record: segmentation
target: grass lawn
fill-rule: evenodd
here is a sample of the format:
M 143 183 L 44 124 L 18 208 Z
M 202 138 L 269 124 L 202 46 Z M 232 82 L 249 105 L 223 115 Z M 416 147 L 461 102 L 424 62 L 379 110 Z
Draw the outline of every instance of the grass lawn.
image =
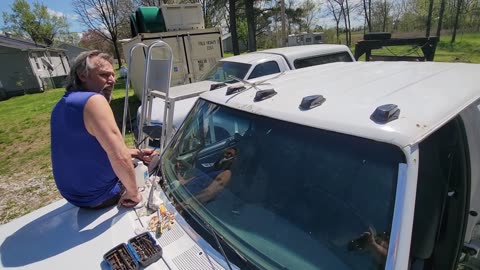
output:
M 0 225 L 54 201 L 60 198 L 52 177 L 50 155 L 50 114 L 54 105 L 64 93 L 64 89 L 55 89 L 40 93 L 14 97 L 4 101 L 0 101 L 0 218 Z M 456 43 L 451 46 L 449 35 L 441 39 L 436 52 L 435 61 L 480 63 L 480 33 L 474 34 L 459 34 Z M 121 127 L 125 90 L 125 81 L 120 79 L 117 83 L 114 91 L 111 106 L 120 129 Z M 400 55 L 410 52 L 412 47 L 403 46 L 375 52 L 375 54 L 395 54 Z M 131 90 L 129 102 L 131 110 L 130 114 L 134 116 L 140 103 Z M 133 137 L 130 131 L 126 137 L 126 144 L 133 147 Z M 362 38 L 357 32 L 354 39 Z M 224 56 L 231 56 L 231 53 Z
M 454 44 L 450 44 L 451 37 L 450 35 L 441 37 L 440 41 L 437 46 L 434 59 L 435 62 L 455 62 L 476 63 L 480 63 L 480 33 L 468 33 L 466 34 L 458 34 Z M 422 55 L 421 49 L 410 46 L 392 46 L 390 47 L 372 51 L 372 55 L 404 55 L 417 56 L 417 54 Z M 358 60 L 365 60 L 364 55 Z M 351 49 L 354 51 L 354 44 Z

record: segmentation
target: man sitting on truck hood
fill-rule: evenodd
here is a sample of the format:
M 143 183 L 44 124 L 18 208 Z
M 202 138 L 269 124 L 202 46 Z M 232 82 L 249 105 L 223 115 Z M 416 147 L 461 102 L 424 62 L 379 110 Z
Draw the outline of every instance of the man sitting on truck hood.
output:
M 137 188 L 134 171 L 131 159 L 133 157 L 149 162 L 154 152 L 146 148 L 143 152 L 136 149 L 128 149 L 117 126 L 109 104 L 115 81 L 112 56 L 98 51 L 89 51 L 81 54 L 76 58 L 69 75 L 65 94 L 55 106 L 51 116 L 51 154 L 53 174 L 57 187 L 64 198 L 76 206 L 96 209 L 114 205 L 118 203 L 127 207 L 133 206 L 141 201 L 142 197 Z

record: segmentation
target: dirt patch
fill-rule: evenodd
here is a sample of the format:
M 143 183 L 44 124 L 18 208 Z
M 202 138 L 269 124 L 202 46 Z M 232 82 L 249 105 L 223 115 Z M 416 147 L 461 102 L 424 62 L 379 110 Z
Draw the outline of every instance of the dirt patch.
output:
M 0 176 L 0 224 L 3 224 L 57 200 L 61 198 L 51 175 L 47 174 L 45 175 L 32 177 L 27 174 L 29 173 L 22 172 L 7 176 Z

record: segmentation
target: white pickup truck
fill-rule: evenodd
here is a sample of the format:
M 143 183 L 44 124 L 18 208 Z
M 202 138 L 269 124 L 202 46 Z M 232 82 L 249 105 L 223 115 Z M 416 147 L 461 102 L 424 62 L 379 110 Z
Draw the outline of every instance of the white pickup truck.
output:
M 228 87 L 203 93 L 160 157 L 159 162 L 152 162 L 152 181 L 159 174 L 161 189 L 148 194 L 159 194 L 168 210 L 161 216 L 163 232 L 156 236 L 157 212 L 147 212 L 144 206 L 133 209 L 112 207 L 100 210 L 81 209 L 61 200 L 0 226 L 0 269 L 115 269 L 139 269 L 137 261 L 151 263 L 147 270 L 230 269 L 371 270 L 375 269 L 408 270 L 480 269 L 480 109 L 480 65 L 459 63 L 356 62 L 332 64 L 291 71 L 258 87 L 231 94 Z M 162 251 L 161 258 L 149 248 L 135 247 L 133 240 L 149 229 Z M 112 248 L 118 257 L 112 261 Z
M 236 80 L 229 76 L 247 80 L 281 72 L 334 62 L 355 62 L 354 58 L 348 47 L 343 45 L 321 44 L 319 45 L 311 45 L 271 49 L 229 57 L 221 60 L 197 82 L 189 84 L 172 87 L 169 92 L 184 92 L 190 89 L 203 89 L 207 92 L 217 84 L 228 83 L 234 83 Z M 178 127 L 182 122 L 189 111 L 197 99 L 196 97 L 176 102 L 173 120 L 173 126 Z M 155 98 L 152 104 L 151 125 L 162 125 L 164 110 L 164 99 Z M 141 108 L 139 108 L 138 114 L 139 116 Z

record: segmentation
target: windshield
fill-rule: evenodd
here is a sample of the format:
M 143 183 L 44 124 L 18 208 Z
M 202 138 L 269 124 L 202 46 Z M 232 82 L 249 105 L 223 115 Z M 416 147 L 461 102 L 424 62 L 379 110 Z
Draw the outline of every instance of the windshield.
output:
M 232 75 L 238 78 L 244 79 L 247 73 L 251 66 L 250 64 L 241 63 L 224 61 L 220 61 L 200 79 L 202 80 L 207 80 L 219 82 L 232 82 L 236 81 L 228 76 Z
M 163 156 L 162 168 L 168 189 L 181 212 L 194 216 L 196 221 L 207 223 L 244 258 L 261 268 L 316 269 L 377 269 L 385 263 L 393 212 L 398 165 L 404 161 L 403 153 L 395 146 L 351 136 L 298 125 L 240 111 L 208 102 L 199 99 Z

